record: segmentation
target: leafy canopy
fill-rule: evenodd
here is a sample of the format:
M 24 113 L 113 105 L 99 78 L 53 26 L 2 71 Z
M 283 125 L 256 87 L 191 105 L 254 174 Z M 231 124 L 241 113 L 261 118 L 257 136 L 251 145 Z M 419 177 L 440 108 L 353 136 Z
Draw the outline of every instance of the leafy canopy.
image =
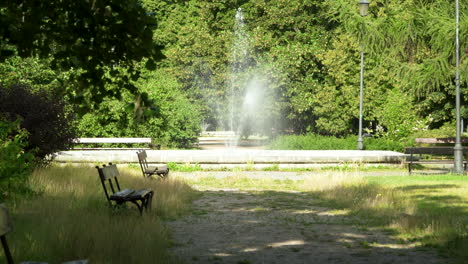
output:
M 0 1 L 0 57 L 2 61 L 16 53 L 22 57 L 33 57 L 38 56 L 42 58 L 52 57 L 51 66 L 55 69 L 65 70 L 76 69 L 81 69 L 80 73 L 77 78 L 80 85 L 72 93 L 76 100 L 87 97 L 96 102 L 100 102 L 106 96 L 120 97 L 122 87 L 133 92 L 137 89 L 130 81 L 138 79 L 140 71 L 138 61 L 146 59 L 146 67 L 154 70 L 156 61 L 162 58 L 161 47 L 153 44 L 153 30 L 156 26 L 156 22 L 137 1 L 129 0 L 85 0 L 81 1 L 67 0 L 36 1 L 32 0 L 17 1 L 9 0 Z M 105 87 L 105 83 L 114 83 L 111 89 Z M 115 67 L 123 68 L 125 71 L 115 69 Z

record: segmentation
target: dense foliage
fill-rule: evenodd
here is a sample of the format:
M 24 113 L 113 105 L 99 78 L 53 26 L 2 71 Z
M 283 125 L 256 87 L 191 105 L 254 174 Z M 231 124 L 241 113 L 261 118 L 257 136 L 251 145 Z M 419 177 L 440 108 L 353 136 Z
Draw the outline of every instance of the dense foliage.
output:
M 156 145 L 161 145 L 165 147 L 187 148 L 197 141 L 197 137 L 200 130 L 201 117 L 197 106 L 191 105 L 187 98 L 183 94 L 180 89 L 179 85 L 174 79 L 168 78 L 163 70 L 160 70 L 144 74 L 144 79 L 139 81 L 140 93 L 134 96 L 124 93 L 124 98 L 129 101 L 120 100 L 106 100 L 99 105 L 99 108 L 84 115 L 80 120 L 79 125 L 80 135 L 84 137 L 151 137 Z
M 137 2 L 132 0 L 52 1 L 19 1 L 5 0 L 0 2 L 0 59 L 3 60 L 15 54 L 25 58 L 30 57 L 51 58 L 50 64 L 53 69 L 60 70 L 83 69 L 78 76 L 78 85 L 67 91 L 77 103 L 87 98 L 93 102 L 100 102 L 106 96 L 120 97 L 122 87 L 133 92 L 137 89 L 130 81 L 138 79 L 140 70 L 138 62 L 146 58 L 146 67 L 154 70 L 156 61 L 162 58 L 159 47 L 152 41 L 153 29 L 157 27 L 155 18 L 148 14 Z M 107 86 L 108 83 L 114 83 L 114 86 Z M 63 89 L 70 88 L 64 85 Z
M 416 133 L 442 127 L 454 127 L 454 7 L 452 1 L 436 0 L 431 1 L 381 0 L 371 1 L 369 17 L 360 17 L 356 0 L 316 1 L 294 0 L 249 1 L 243 0 L 209 1 L 158 1 L 154 0 L 130 1 L 66 1 L 47 3 L 4 1 L 0 4 L 0 58 L 0 83 L 5 86 L 17 83 L 26 84 L 33 90 L 60 95 L 79 109 L 79 136 L 127 136 L 152 137 L 159 144 L 171 147 L 188 147 L 195 141 L 200 129 L 230 129 L 229 119 L 233 115 L 232 106 L 254 110 L 255 114 L 237 117 L 246 123 L 241 130 L 244 136 L 254 133 L 280 136 L 283 132 L 302 134 L 309 132 L 322 135 L 348 137 L 357 133 L 359 101 L 359 59 L 361 43 L 365 44 L 364 132 L 404 144 Z M 460 6 L 461 78 L 462 96 L 467 95 L 467 14 L 468 4 L 462 1 Z M 246 105 L 247 87 L 252 84 L 264 87 L 257 95 L 261 103 Z M 242 8 L 245 25 L 235 23 L 236 10 Z M 463 108 L 463 118 L 468 115 Z M 263 127 L 255 130 L 254 125 Z
M 357 136 L 351 136 L 340 138 L 332 136 L 323 136 L 310 133 L 303 135 L 285 135 L 275 138 L 268 146 L 269 149 L 296 150 L 355 150 L 356 148 Z M 384 138 L 365 138 L 365 150 L 382 150 L 403 151 L 405 146 L 409 146 L 410 142 L 402 142 L 383 137 Z
M 14 121 L 8 121 L 4 116 L 0 116 L 0 202 L 2 202 L 4 197 L 8 197 L 13 190 L 24 189 L 23 185 L 28 177 L 31 167 L 31 162 L 34 158 L 34 152 L 28 152 L 24 150 L 28 145 L 28 132 L 20 126 L 21 118 Z
M 159 23 L 154 39 L 165 46 L 164 52 L 167 58 L 163 63 L 180 82 L 190 97 L 203 107 L 205 119 L 212 127 L 223 128 L 219 123 L 225 122 L 236 59 L 233 53 L 236 38 L 234 20 L 237 8 L 241 7 L 244 13 L 248 38 L 248 69 L 256 68 L 267 77 L 269 93 L 275 100 L 269 111 L 277 129 L 292 129 L 297 133 L 309 131 L 327 135 L 348 135 L 357 133 L 357 125 L 359 97 L 359 62 L 360 44 L 364 41 L 366 54 L 364 109 L 365 127 L 372 132 L 386 133 L 393 138 L 401 138 L 423 128 L 436 128 L 454 120 L 454 39 L 455 29 L 454 6 L 451 1 L 438 0 L 432 1 L 371 1 L 369 17 L 359 16 L 357 1 L 351 0 L 323 1 L 282 0 L 262 1 L 224 1 L 220 2 L 194 1 L 164 2 L 145 0 L 144 5 L 148 10 L 156 12 Z M 466 79 L 468 64 L 466 57 L 468 46 L 464 36 L 468 35 L 467 3 L 462 1 L 460 13 L 461 59 L 461 85 L 463 96 L 468 92 Z M 245 91 L 240 89 L 237 96 L 244 96 Z
M 20 127 L 28 132 L 28 144 L 23 148 L 27 152 L 34 151 L 36 157 L 43 159 L 49 154 L 69 148 L 74 138 L 76 138 L 76 132 L 74 126 L 74 116 L 72 110 L 67 108 L 67 105 L 63 98 L 43 90 L 33 92 L 30 87 L 23 85 L 14 85 L 7 87 L 0 86 L 0 111 L 6 120 L 13 122 L 19 118 L 21 119 Z

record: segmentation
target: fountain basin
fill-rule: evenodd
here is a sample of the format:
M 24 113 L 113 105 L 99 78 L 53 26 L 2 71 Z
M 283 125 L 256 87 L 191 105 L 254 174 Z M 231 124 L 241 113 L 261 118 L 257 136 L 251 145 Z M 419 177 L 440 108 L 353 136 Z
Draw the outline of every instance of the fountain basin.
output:
M 347 150 L 277 150 L 221 149 L 219 150 L 147 150 L 148 160 L 149 163 L 158 164 L 171 162 L 185 164 L 192 164 L 235 165 L 258 164 L 286 164 L 297 165 L 294 167 L 310 167 L 307 165 L 320 164 L 366 163 L 400 163 L 406 159 L 407 155 L 397 152 L 391 151 L 369 151 Z M 138 163 L 136 152 L 135 150 L 90 150 L 76 151 L 72 150 L 59 152 L 55 154 L 55 162 L 82 163 Z

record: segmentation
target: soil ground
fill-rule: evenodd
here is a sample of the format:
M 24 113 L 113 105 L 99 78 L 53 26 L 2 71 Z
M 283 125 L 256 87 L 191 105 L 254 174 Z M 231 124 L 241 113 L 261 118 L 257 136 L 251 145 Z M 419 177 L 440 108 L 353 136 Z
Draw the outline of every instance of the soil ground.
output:
M 438 256 L 434 249 L 419 247 L 413 244 L 401 243 L 392 236 L 392 232 L 372 227 L 364 228 L 359 224 L 366 220 L 347 215 L 344 210 L 335 210 L 318 206 L 317 202 L 300 192 L 273 192 L 263 193 L 245 192 L 233 189 L 224 189 L 204 188 L 200 198 L 194 202 L 192 214 L 176 221 L 169 222 L 174 242 L 173 253 L 187 263 L 233 263 L 237 264 L 270 263 L 286 263 L 290 264 L 309 263 L 380 263 L 384 264 L 397 263 L 447 263 L 447 260 Z M 185 177 L 196 176 L 186 172 Z M 281 177 L 277 172 L 275 177 Z

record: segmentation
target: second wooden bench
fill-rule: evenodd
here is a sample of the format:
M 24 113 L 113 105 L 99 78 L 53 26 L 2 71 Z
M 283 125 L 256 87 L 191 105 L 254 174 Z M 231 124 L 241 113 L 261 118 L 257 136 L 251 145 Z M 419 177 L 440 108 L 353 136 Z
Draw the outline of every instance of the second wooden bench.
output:
M 409 154 L 410 156 L 408 160 L 403 163 L 408 164 L 408 170 L 410 175 L 412 173 L 414 164 L 454 164 L 454 158 L 453 160 L 454 150 L 454 146 L 429 146 L 425 147 L 409 147 L 405 148 L 405 154 Z M 454 144 L 456 139 L 452 138 L 416 138 L 414 142 L 421 144 Z M 463 146 L 463 155 L 467 156 L 468 152 L 468 148 Z M 464 170 L 466 170 L 467 166 L 467 161 L 463 160 Z M 430 155 L 429 159 L 425 159 L 423 155 Z M 463 142 L 468 142 L 464 137 Z

